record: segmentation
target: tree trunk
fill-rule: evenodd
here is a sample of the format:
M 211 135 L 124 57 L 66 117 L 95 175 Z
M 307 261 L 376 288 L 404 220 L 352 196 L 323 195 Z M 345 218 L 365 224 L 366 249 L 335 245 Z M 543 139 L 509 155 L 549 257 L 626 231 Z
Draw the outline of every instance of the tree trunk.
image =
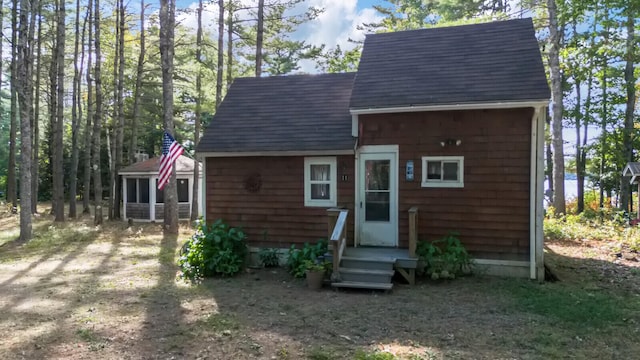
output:
M 217 62 L 216 83 L 216 101 L 215 105 L 216 109 L 220 104 L 222 100 L 222 90 L 223 68 L 224 52 L 223 54 L 224 25 L 224 0 L 218 0 L 219 11 L 218 22 Z
M 78 148 L 79 126 L 81 119 L 81 112 L 79 108 L 80 104 L 80 77 L 81 71 L 80 67 L 81 63 L 78 62 L 78 58 L 80 42 L 80 0 L 76 0 L 75 32 L 74 47 L 74 72 L 73 83 L 72 106 L 72 123 L 71 127 L 72 135 L 72 142 L 71 167 L 69 175 L 69 218 L 74 218 L 77 216 L 76 203 L 77 188 L 78 158 L 79 152 Z
M 114 168 L 115 181 L 113 185 L 114 191 L 113 208 L 113 214 L 115 219 L 121 219 L 120 205 L 121 201 L 121 189 L 118 171 L 123 167 L 124 115 L 124 68 L 125 64 L 124 55 L 125 12 L 124 0 L 119 0 L 119 17 L 118 58 L 117 105 L 118 114 L 117 125 L 115 131 L 115 170 Z
M 97 60 L 95 66 L 95 89 L 96 103 L 93 128 L 93 147 L 92 154 L 94 174 L 94 202 L 95 206 L 94 215 L 94 224 L 98 225 L 103 223 L 102 204 L 102 190 L 100 145 L 102 118 L 102 95 L 101 62 L 97 59 L 101 59 L 100 28 L 100 0 L 95 0 L 94 12 L 95 48 L 95 56 Z
M 549 56 L 549 67 L 551 81 L 552 97 L 551 107 L 552 109 L 552 136 L 553 158 L 553 175 L 554 183 L 553 204 L 557 213 L 566 213 L 565 201 L 564 180 L 564 161 L 562 125 L 563 113 L 563 103 L 562 82 L 559 57 L 561 33 L 565 30 L 558 25 L 558 17 L 556 4 L 556 0 L 547 0 L 549 20 L 550 43 Z
M 197 68 L 196 89 L 197 96 L 196 97 L 195 124 L 194 143 L 194 148 L 198 145 L 200 136 L 201 116 L 202 109 L 201 108 L 203 94 L 202 89 L 202 57 L 202 21 L 203 1 L 199 0 L 197 12 L 196 57 Z M 191 220 L 193 221 L 197 219 L 199 215 L 199 162 L 194 159 L 194 177 L 192 193 Z
M 115 22 L 115 44 L 113 60 L 113 68 L 112 79 L 113 103 L 111 121 L 111 135 L 107 127 L 106 138 L 109 157 L 109 190 L 108 219 L 113 220 L 115 216 L 116 183 L 116 175 L 117 143 L 118 123 L 119 119 L 117 102 L 118 98 L 119 51 L 120 28 L 119 23 L 120 14 L 119 7 L 120 0 L 116 0 L 115 11 L 116 15 Z
M 162 68 L 163 89 L 163 119 L 165 131 L 174 136 L 173 105 L 173 93 L 174 47 L 175 7 L 175 0 L 161 0 L 160 17 L 160 48 Z M 175 167 L 172 166 L 172 173 L 169 181 L 164 188 L 164 217 L 165 233 L 174 234 L 178 234 L 178 204 Z
M 64 184 L 63 151 L 64 107 L 64 76 L 65 66 L 64 62 L 65 44 L 65 21 L 66 13 L 64 0 L 58 0 L 56 46 L 57 84 L 56 121 L 53 128 L 53 177 L 52 181 L 53 185 L 54 209 L 55 221 L 60 222 L 64 221 Z
M 256 77 L 260 77 L 262 72 L 262 52 L 264 32 L 264 0 L 259 0 L 258 5 L 257 29 L 256 42 L 256 54 L 255 73 Z
M 144 0 L 141 0 L 140 7 L 141 5 L 140 16 L 140 51 L 138 59 L 137 67 L 133 109 L 133 117 L 131 127 L 131 138 L 129 152 L 129 157 L 130 163 L 134 163 L 136 161 L 135 156 L 137 150 L 137 140 L 138 134 L 137 123 L 140 111 L 140 102 L 142 86 L 142 80 L 144 68 L 145 52 L 145 6 Z
M 633 162 L 633 143 L 632 134 L 634 130 L 634 112 L 636 97 L 635 89 L 636 81 L 634 74 L 634 62 L 635 58 L 634 54 L 635 22 L 635 17 L 639 14 L 632 12 L 632 6 L 629 2 L 627 12 L 627 28 L 625 77 L 627 99 L 623 134 L 624 158 L 626 162 Z M 623 211 L 629 211 L 630 195 L 630 185 L 627 178 L 621 177 L 620 196 L 620 206 Z
M 229 88 L 233 80 L 233 63 L 234 59 L 233 54 L 233 25 L 234 11 L 234 6 L 231 0 L 230 0 L 228 4 L 227 11 L 227 64 L 226 75 L 227 73 L 226 82 L 226 89 Z
M 17 54 L 18 17 L 17 10 L 18 5 L 16 0 L 12 0 L 12 34 L 11 38 L 12 54 L 11 66 L 10 89 L 11 96 L 10 111 L 10 119 L 9 156 L 7 180 L 7 202 L 12 204 L 12 212 L 17 211 L 17 190 L 16 157 L 17 128 L 18 124 L 17 93 L 17 71 L 18 67 Z
M 83 199 L 83 214 L 90 214 L 91 176 L 91 147 L 92 133 L 91 129 L 92 125 L 92 94 L 92 81 L 91 77 L 92 65 L 92 53 L 91 48 L 93 29 L 92 30 L 93 21 L 92 23 L 93 16 L 92 12 L 93 4 L 93 0 L 88 0 L 87 8 L 85 18 L 88 31 L 88 48 L 86 73 L 87 93 L 87 113 L 84 137 L 84 162 L 83 166 L 84 170 Z
M 19 97 L 21 118 L 21 151 L 20 174 L 21 178 L 20 185 L 20 202 L 21 206 L 20 215 L 20 240 L 24 243 L 32 238 L 31 188 L 31 162 L 32 156 L 31 121 L 30 114 L 32 103 L 32 91 L 31 87 L 32 81 L 30 67 L 32 67 L 31 51 L 28 46 L 29 38 L 28 28 L 29 16 L 32 12 L 30 0 L 21 0 L 20 7 L 20 18 L 19 41 L 17 45 L 18 51 L 18 59 L 17 64 L 19 85 L 17 89 Z M 17 46 L 14 42 L 13 47 Z
M 37 208 L 39 185 L 39 148 L 40 136 L 39 131 L 40 109 L 40 91 L 41 81 L 42 59 L 42 1 L 38 1 L 38 9 L 37 11 L 38 27 L 36 59 L 37 64 L 35 78 L 35 86 L 33 124 L 32 133 L 33 131 L 32 164 L 31 190 L 32 200 L 32 213 L 37 214 Z

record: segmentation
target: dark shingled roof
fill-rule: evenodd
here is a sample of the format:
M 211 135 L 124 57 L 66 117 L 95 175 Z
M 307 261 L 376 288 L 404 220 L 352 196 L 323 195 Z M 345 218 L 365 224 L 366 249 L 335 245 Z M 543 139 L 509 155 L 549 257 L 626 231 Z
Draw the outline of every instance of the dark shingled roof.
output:
M 354 77 L 353 73 L 337 74 L 280 76 L 256 78 L 239 78 L 234 81 L 203 136 L 197 148 L 197 152 L 242 152 L 295 151 L 352 150 L 355 142 L 351 136 L 351 117 L 349 111 L 349 100 Z
M 137 162 L 127 166 L 119 170 L 119 175 L 134 173 L 142 173 L 157 174 L 159 170 L 160 157 L 155 157 L 150 159 L 142 161 Z M 179 156 L 174 163 L 175 168 L 178 173 L 188 172 L 193 173 L 194 167 L 194 161 L 191 159 L 183 155 Z
M 479 24 L 367 35 L 351 98 L 350 109 L 358 109 L 429 105 L 540 100 L 551 98 L 531 18 Z

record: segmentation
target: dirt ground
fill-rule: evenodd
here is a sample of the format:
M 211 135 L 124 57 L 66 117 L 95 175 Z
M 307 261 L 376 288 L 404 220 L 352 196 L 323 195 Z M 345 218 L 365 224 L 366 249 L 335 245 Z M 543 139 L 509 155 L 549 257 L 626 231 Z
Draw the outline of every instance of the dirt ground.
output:
M 16 234 L 17 217 L 5 214 L 0 220 L 0 233 L 5 233 L 4 245 L 0 245 L 0 359 L 366 359 L 378 352 L 389 352 L 402 359 L 442 359 L 634 358 L 640 354 L 640 270 L 638 259 L 618 258 L 611 244 L 577 242 L 548 244 L 547 259 L 561 281 L 544 285 L 525 280 L 474 276 L 447 282 L 420 281 L 414 286 L 397 284 L 392 292 L 308 290 L 303 281 L 294 279 L 281 268 L 251 270 L 233 278 L 205 280 L 200 286 L 192 286 L 176 280 L 176 251 L 191 232 L 185 225 L 179 237 L 163 236 L 159 225 L 110 223 L 96 229 L 89 218 L 61 225 L 52 223 L 45 215 L 36 224 L 36 239 L 28 244 L 18 244 L 10 238 Z

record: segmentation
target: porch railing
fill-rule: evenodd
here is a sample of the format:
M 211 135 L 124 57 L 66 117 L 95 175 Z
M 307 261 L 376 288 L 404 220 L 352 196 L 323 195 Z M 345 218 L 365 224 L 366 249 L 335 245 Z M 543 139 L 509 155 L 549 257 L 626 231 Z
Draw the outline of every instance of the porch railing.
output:
M 339 270 L 340 264 L 346 245 L 347 221 L 348 210 L 332 208 L 327 210 L 328 216 L 328 233 L 329 243 L 331 246 L 333 266 L 333 272 L 332 270 L 331 281 L 338 282 L 341 280 Z
M 408 251 L 410 257 L 416 257 L 416 251 L 418 232 L 418 207 L 414 206 L 409 209 L 409 246 Z

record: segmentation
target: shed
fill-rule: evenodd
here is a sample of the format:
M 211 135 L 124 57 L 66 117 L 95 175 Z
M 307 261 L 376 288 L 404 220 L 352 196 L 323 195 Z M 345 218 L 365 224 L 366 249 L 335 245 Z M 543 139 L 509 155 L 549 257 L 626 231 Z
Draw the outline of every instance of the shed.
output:
M 640 190 L 640 162 L 629 162 L 625 167 L 622 174 L 625 177 L 629 177 L 630 179 L 629 181 L 631 185 L 637 184 L 639 192 Z M 640 209 L 640 195 L 639 197 L 638 209 Z M 640 221 L 640 211 L 638 211 L 638 218 Z
M 164 215 L 164 190 L 157 190 L 160 157 L 156 157 L 134 163 L 120 170 L 118 174 L 122 176 L 123 186 L 123 216 L 125 220 L 131 219 L 137 221 L 152 221 L 162 220 Z M 184 156 L 180 156 L 175 163 L 177 179 L 178 201 L 178 213 L 180 219 L 189 219 L 191 215 L 191 208 L 193 189 L 194 160 Z M 198 162 L 199 172 L 199 184 L 202 184 L 202 175 L 201 164 Z M 202 214 L 203 202 L 199 200 L 199 214 Z

